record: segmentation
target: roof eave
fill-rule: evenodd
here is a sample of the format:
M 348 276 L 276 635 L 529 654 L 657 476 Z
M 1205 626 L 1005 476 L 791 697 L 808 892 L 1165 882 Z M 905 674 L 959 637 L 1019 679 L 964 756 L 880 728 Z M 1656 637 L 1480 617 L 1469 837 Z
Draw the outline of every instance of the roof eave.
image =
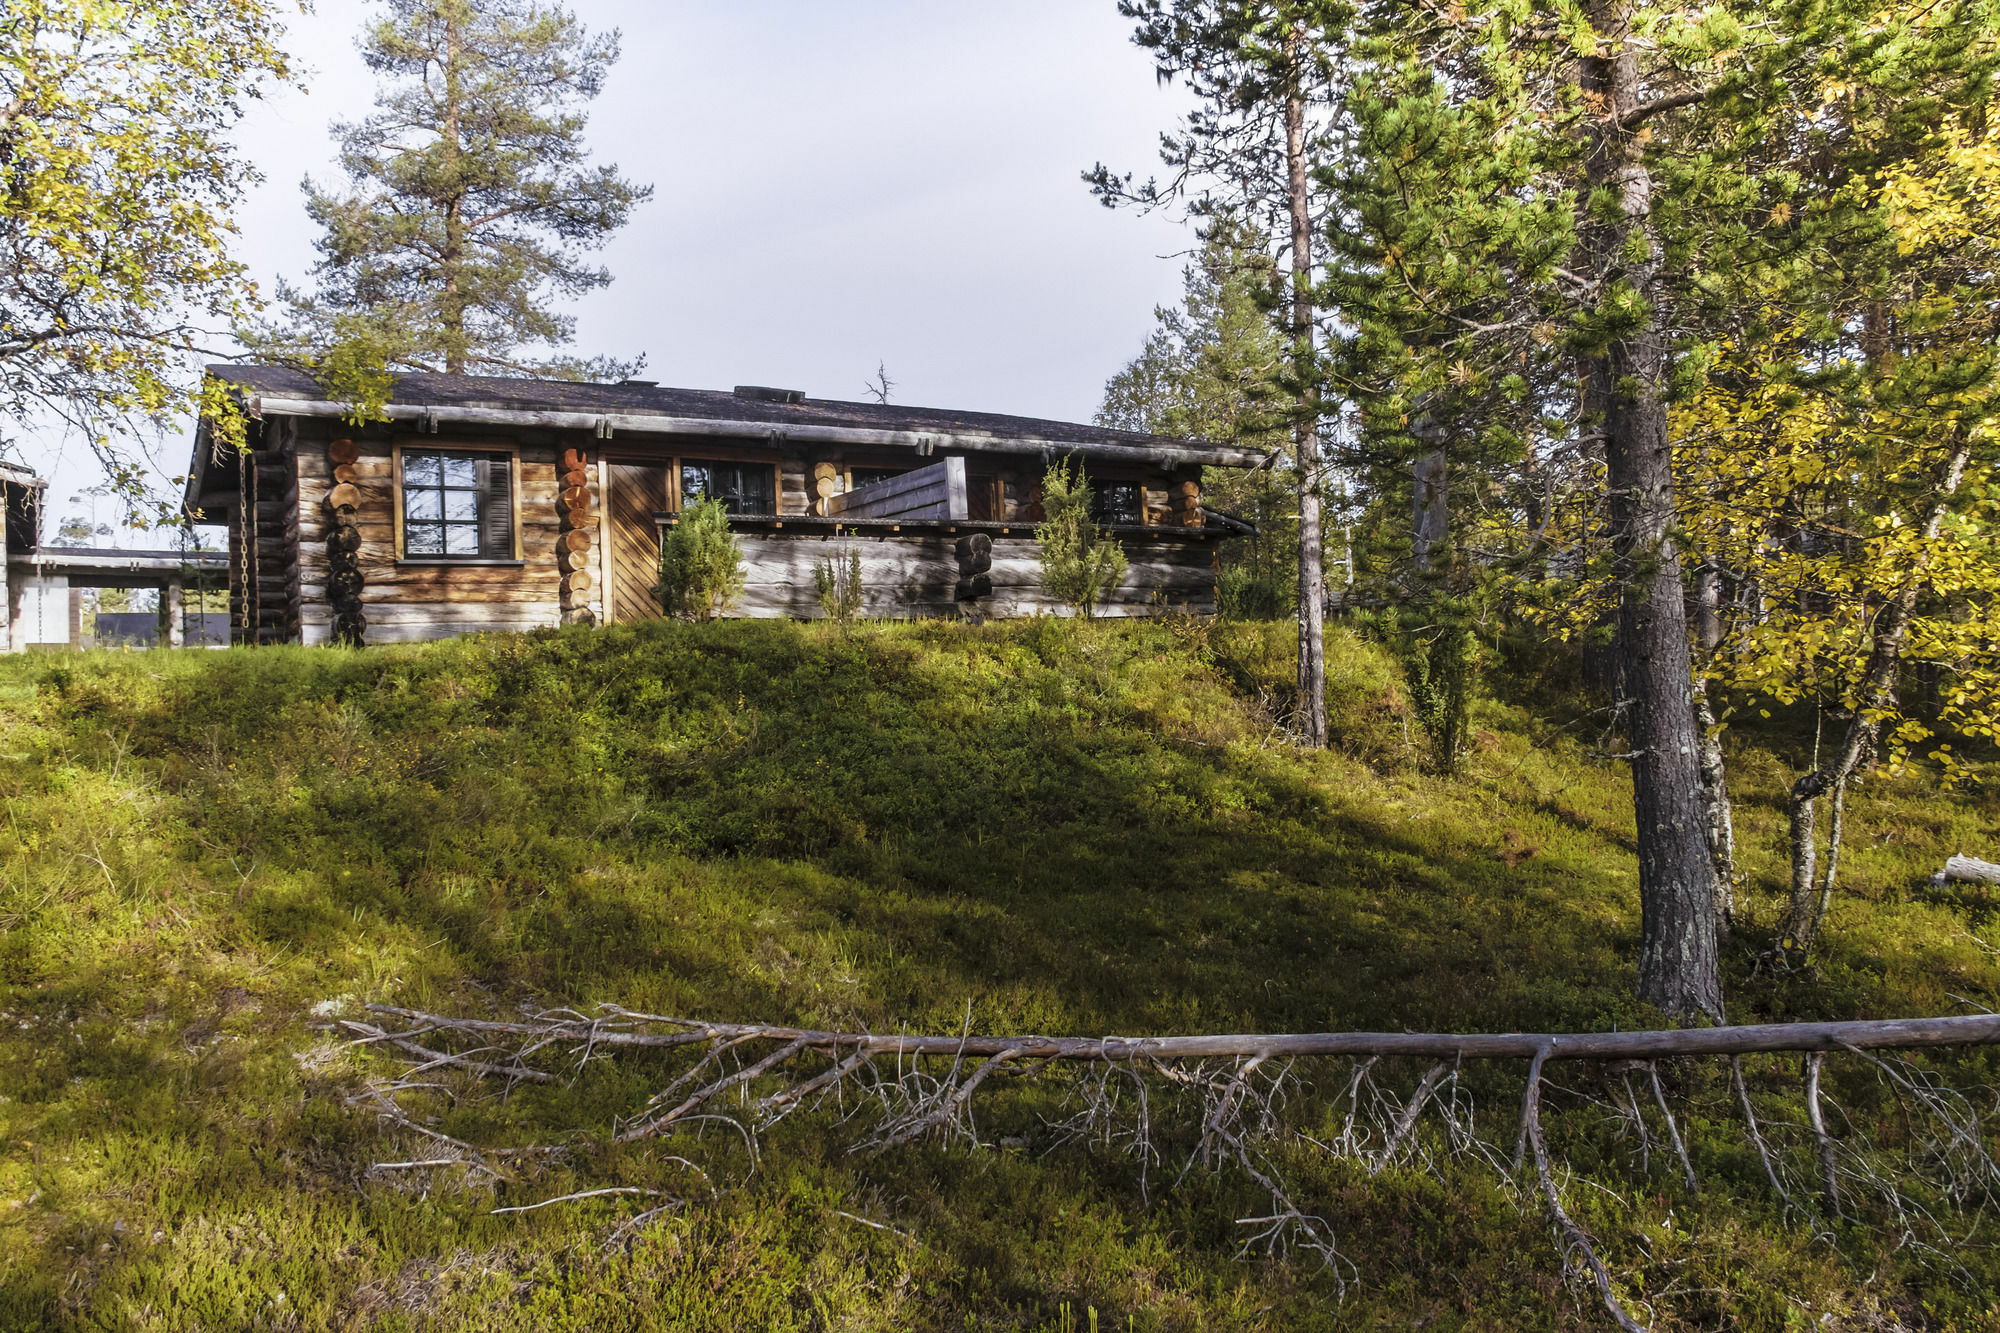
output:
M 1065 441 L 1029 436 L 1005 436 L 974 432 L 898 430 L 794 423 L 785 424 L 652 413 L 602 413 L 523 409 L 389 404 L 380 410 L 391 421 L 417 421 L 427 428 L 445 424 L 529 427 L 591 431 L 600 438 L 610 438 L 621 432 L 642 435 L 695 435 L 773 442 L 801 442 L 910 448 L 921 454 L 945 450 L 1061 456 L 1071 454 L 1168 466 L 1260 467 L 1270 457 L 1262 451 L 1237 447 L 1170 442 L 1148 445 Z M 246 401 L 252 416 L 275 415 L 340 418 L 352 411 L 347 405 L 327 400 L 274 396 L 252 396 Z

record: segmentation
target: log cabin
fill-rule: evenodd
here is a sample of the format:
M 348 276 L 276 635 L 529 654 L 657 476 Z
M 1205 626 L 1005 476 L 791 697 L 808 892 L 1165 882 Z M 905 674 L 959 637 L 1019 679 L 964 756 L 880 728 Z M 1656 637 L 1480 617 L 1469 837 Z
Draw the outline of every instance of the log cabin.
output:
M 723 502 L 742 554 L 746 584 L 731 615 L 809 618 L 820 614 L 814 572 L 820 561 L 862 559 L 866 616 L 1005 616 L 1066 611 L 1043 589 L 1034 532 L 1043 473 L 1053 459 L 1076 457 L 1092 482 L 1099 522 L 1123 544 L 1131 567 L 1097 612 L 1122 617 L 1172 609 L 1213 612 L 1219 544 L 1250 526 L 1202 504 L 1203 468 L 1266 466 L 1268 457 L 1254 450 L 1061 422 L 883 404 L 812 400 L 795 391 L 746 386 L 728 392 L 673 389 L 642 381 L 602 384 L 424 374 L 397 375 L 384 419 L 356 429 L 311 376 L 284 367 L 212 366 L 251 419 L 246 449 L 221 447 L 209 421 L 197 427 L 185 501 L 198 520 L 228 525 L 231 636 L 237 643 L 378 643 L 655 618 L 660 539 L 685 505 L 707 496 Z

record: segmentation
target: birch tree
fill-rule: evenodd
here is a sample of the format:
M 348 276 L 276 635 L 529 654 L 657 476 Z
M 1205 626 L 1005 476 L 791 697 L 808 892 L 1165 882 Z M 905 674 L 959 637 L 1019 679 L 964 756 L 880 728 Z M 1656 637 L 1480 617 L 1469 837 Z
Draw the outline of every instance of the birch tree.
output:
M 290 76 L 280 42 L 282 5 L 264 0 L 10 0 L 0 11 L 0 413 L 15 419 L 49 413 L 90 439 L 120 492 L 135 503 L 145 492 L 144 469 L 118 439 L 130 425 L 192 407 L 201 391 L 196 357 L 217 330 L 225 330 L 255 309 L 256 292 L 234 250 L 232 213 L 255 174 L 230 141 L 231 131 L 263 89 Z

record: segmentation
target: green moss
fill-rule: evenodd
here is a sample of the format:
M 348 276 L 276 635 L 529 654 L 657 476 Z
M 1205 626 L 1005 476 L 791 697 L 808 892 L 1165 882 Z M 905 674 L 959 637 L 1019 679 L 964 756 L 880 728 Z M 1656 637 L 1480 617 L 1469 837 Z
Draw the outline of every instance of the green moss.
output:
M 400 1145 L 350 1104 L 360 1059 L 315 1029 L 314 1005 L 380 999 L 461 1009 L 607 1001 L 698 1016 L 956 1029 L 1092 1032 L 1590 1028 L 1651 1022 L 1627 996 L 1638 935 L 1627 779 L 1518 706 L 1483 704 L 1462 773 L 1448 782 L 1415 769 L 1396 668 L 1375 648 L 1337 631 L 1328 652 L 1337 747 L 1316 755 L 1289 746 L 1273 722 L 1290 707 L 1290 628 L 1174 619 L 1135 624 L 649 625 L 350 652 L 296 649 L 0 660 L 0 1328 L 1060 1328 L 1151 1329 L 1600 1327 L 1589 1301 L 1566 1290 L 1546 1227 L 1473 1169 L 1366 1176 L 1302 1147 L 1284 1161 L 1362 1272 L 1344 1303 L 1316 1264 L 1237 1259 L 1241 1227 L 1265 1202 L 1229 1173 L 1141 1181 L 1132 1160 L 1076 1147 L 1042 1151 L 1061 1087 L 1005 1094 L 980 1113 L 1032 1147 L 851 1156 L 825 1120 L 793 1121 L 754 1171 L 719 1143 L 700 1145 L 724 1187 L 716 1198 L 656 1156 L 598 1151 L 494 1189 L 433 1173 L 365 1174 Z M 1952 1012 L 1997 990 L 1985 905 L 1918 887 L 1947 853 L 1993 845 L 2000 809 L 1992 795 L 1937 797 L 1916 776 L 1870 784 L 1851 805 L 1848 872 L 1822 974 L 1783 982 L 1751 974 L 1783 870 L 1776 812 L 1787 764 L 1753 737 L 1733 761 L 1751 891 L 1728 961 L 1736 1018 Z M 1661 1165 L 1619 1199 L 1578 1196 L 1616 1265 L 1655 1293 L 1663 1327 L 1863 1327 L 1871 1309 L 1927 1326 L 1978 1328 L 1994 1262 L 1981 1249 L 1950 1273 L 1862 1233 L 1829 1247 L 1783 1225 L 1727 1122 L 1727 1088 L 1696 1069 L 1679 1089 L 1715 1197 L 1681 1202 Z M 626 1061 L 565 1084 L 438 1108 L 448 1131 L 527 1141 L 600 1128 L 653 1090 L 650 1067 Z M 630 1198 L 494 1218 L 490 1207 L 608 1183 L 638 1184 L 690 1200 L 618 1246 L 604 1243 Z M 1573 1163 L 1631 1177 L 1630 1147 L 1579 1104 L 1556 1131 Z M 1503 1114 L 1519 1071 L 1469 1071 L 1472 1091 Z M 1852 1070 L 1835 1090 L 1851 1115 L 1889 1117 Z M 1330 1133 L 1331 1089 L 1306 1090 L 1300 1127 Z M 1776 1069 L 1759 1072 L 1760 1097 L 1785 1095 Z M 2000 1082 L 1973 1056 L 1953 1076 Z

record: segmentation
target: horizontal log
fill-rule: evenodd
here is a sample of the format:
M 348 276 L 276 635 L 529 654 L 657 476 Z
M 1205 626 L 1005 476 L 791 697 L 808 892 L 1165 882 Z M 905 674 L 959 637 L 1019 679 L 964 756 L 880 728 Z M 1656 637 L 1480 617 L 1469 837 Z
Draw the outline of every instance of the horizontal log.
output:
M 589 591 L 593 585 L 592 575 L 586 570 L 579 569 L 568 574 L 563 578 L 562 585 L 564 591 L 571 593 L 584 593 Z
M 362 494 L 358 487 L 352 483 L 342 483 L 334 486 L 328 491 L 325 503 L 336 510 L 357 507 L 361 504 Z
M 2000 1044 L 2000 1015 L 1775 1024 L 1597 1033 L 1391 1033 L 1341 1032 L 1143 1037 L 1053 1037 L 1038 1035 L 916 1035 L 804 1029 L 769 1025 L 718 1023 L 631 1013 L 606 1004 L 598 1024 L 560 1020 L 524 1023 L 450 1018 L 405 1008 L 370 1003 L 367 1009 L 422 1025 L 606 1046 L 671 1047 L 739 1038 L 798 1044 L 807 1049 L 865 1051 L 876 1054 L 991 1057 L 1010 1051 L 1015 1059 L 1108 1063 L 1260 1057 L 1267 1060 L 1311 1056 L 1404 1056 L 1437 1059 L 1647 1060 L 1668 1057 L 1853 1050 L 1914 1049 Z M 645 1024 L 667 1029 L 661 1032 L 634 1031 L 620 1024 Z
M 574 552 L 583 552 L 589 550 L 592 538 L 591 530 L 579 528 L 561 534 L 557 542 L 561 548 Z
M 588 465 L 588 459 L 587 452 L 583 449 L 571 447 L 563 450 L 560 456 L 560 468 L 564 471 L 577 471 L 584 470 Z
M 433 588 L 369 582 L 359 591 L 359 599 L 370 606 L 397 606 L 407 608 L 492 607 L 503 608 L 511 615 L 528 614 L 526 608 L 558 605 L 561 595 L 559 586 L 553 583 L 537 588 L 498 588 L 475 586 Z
M 340 484 L 352 484 L 358 480 L 361 474 L 358 468 L 352 464 L 343 464 L 333 468 L 331 477 L 334 482 Z
M 590 475 L 588 471 L 583 469 L 575 469 L 561 472 L 559 480 L 563 488 L 582 487 L 588 487 L 590 483 Z
M 335 465 L 350 465 L 356 462 L 361 453 L 355 441 L 349 438 L 330 440 L 327 449 L 328 460 Z
M 1944 867 L 1933 879 L 1937 885 L 1952 881 L 1986 883 L 2000 885 L 2000 865 L 1961 855 L 1954 855 L 1948 859 Z

